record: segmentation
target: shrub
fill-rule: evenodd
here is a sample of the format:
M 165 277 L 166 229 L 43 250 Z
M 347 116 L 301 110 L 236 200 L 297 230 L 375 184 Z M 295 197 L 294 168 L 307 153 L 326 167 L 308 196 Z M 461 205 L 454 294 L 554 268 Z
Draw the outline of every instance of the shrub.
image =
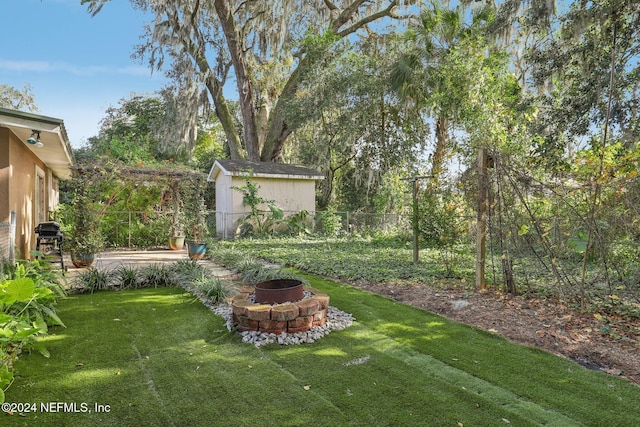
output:
M 16 265 L 9 268 L 3 267 L 0 279 L 0 342 L 0 403 L 4 402 L 4 393 L 13 381 L 13 364 L 23 350 L 35 349 L 48 358 L 49 353 L 41 342 L 36 337 L 48 334 L 48 325 L 52 324 L 64 326 L 55 309 L 58 296 L 64 295 L 59 274 L 49 268 L 46 264 L 39 261 L 21 261 Z
M 178 285 L 175 273 L 168 267 L 162 264 L 152 264 L 142 268 L 140 273 L 141 277 L 142 286 L 147 287 L 169 287 Z
M 330 237 L 336 236 L 342 231 L 343 227 L 342 222 L 342 218 L 336 214 L 334 209 L 330 209 L 319 213 L 318 214 L 320 221 L 320 226 L 323 234 Z
M 78 274 L 74 280 L 75 285 L 80 289 L 80 292 L 86 292 L 88 291 L 92 293 L 95 291 L 108 289 L 111 285 L 111 279 L 109 273 L 103 270 L 95 268 L 90 268 Z
M 142 281 L 138 269 L 133 266 L 121 265 L 115 270 L 117 284 L 119 288 L 124 289 L 136 289 L 142 286 Z
M 178 261 L 173 265 L 171 266 L 171 270 L 177 278 L 178 278 L 182 281 L 186 281 L 194 277 L 198 277 L 202 272 L 205 268 L 194 259 L 185 259 Z
M 194 280 L 192 285 L 195 293 L 205 298 L 214 304 L 223 302 L 232 294 L 232 287 L 221 281 L 215 276 L 203 276 Z

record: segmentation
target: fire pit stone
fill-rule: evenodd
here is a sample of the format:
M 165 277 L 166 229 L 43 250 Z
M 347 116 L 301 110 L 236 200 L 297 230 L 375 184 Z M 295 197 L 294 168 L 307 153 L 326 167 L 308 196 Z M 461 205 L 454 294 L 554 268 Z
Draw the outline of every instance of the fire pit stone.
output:
M 302 286 L 301 282 L 295 283 L 288 281 L 281 280 L 276 283 L 261 283 L 263 289 L 277 289 L 278 283 L 284 283 L 285 287 L 293 288 L 299 284 L 301 297 L 297 300 L 272 303 L 258 302 L 253 303 L 254 293 L 248 293 L 246 287 L 231 299 L 232 313 L 232 320 L 239 331 L 259 331 L 269 333 L 280 334 L 286 332 L 290 333 L 305 332 L 315 326 L 322 326 L 326 321 L 329 304 L 329 296 L 313 288 Z M 273 298 L 269 295 L 267 299 Z

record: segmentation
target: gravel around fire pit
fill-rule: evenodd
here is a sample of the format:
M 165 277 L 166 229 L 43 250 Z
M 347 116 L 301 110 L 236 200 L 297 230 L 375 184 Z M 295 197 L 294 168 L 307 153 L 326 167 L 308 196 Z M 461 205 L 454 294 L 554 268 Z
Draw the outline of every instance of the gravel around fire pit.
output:
M 310 344 L 333 331 L 339 331 L 351 326 L 355 319 L 351 314 L 342 311 L 329 305 L 327 315 L 327 319 L 325 325 L 313 327 L 307 332 L 289 333 L 285 332 L 278 335 L 271 333 L 267 333 L 256 331 L 246 331 L 241 333 L 243 343 L 249 343 L 259 347 L 269 344 L 276 343 L 282 345 Z M 230 305 L 226 304 L 217 304 L 213 303 L 205 297 L 196 293 L 192 287 L 182 285 L 183 288 L 191 292 L 201 300 L 203 304 L 217 315 L 225 319 L 227 328 L 231 331 L 235 328 L 232 319 L 232 309 Z M 305 291 L 305 297 L 309 297 L 309 293 Z

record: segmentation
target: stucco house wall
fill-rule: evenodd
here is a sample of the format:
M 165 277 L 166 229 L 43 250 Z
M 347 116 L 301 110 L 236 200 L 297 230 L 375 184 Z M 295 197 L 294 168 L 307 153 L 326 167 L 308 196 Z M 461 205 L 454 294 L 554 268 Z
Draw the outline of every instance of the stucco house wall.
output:
M 59 152 L 52 141 L 52 136 L 48 135 L 45 142 L 48 146 L 39 158 L 27 145 L 16 132 L 30 135 L 33 128 L 37 128 L 39 118 L 49 121 L 52 119 L 46 117 L 0 109 L 0 223 L 10 223 L 12 210 L 16 213 L 15 245 L 17 258 L 26 259 L 30 258 L 30 251 L 36 248 L 36 236 L 34 229 L 37 224 L 50 219 L 50 212 L 57 207 L 59 194 L 59 179 L 47 163 L 48 153 Z M 69 159 L 67 169 L 71 166 L 70 148 L 67 141 L 56 141 L 63 144 L 66 152 L 61 156 Z M 68 170 L 56 163 L 56 171 L 63 175 Z M 7 247 L 1 247 L 0 258 L 7 258 Z M 15 115 L 4 121 L 4 112 Z M 3 227 L 1 233 L 8 234 L 8 227 Z M 2 235 L 0 240 L 7 242 L 7 236 Z M 57 135 L 67 132 L 56 130 Z M 29 128 L 28 130 L 21 129 L 23 125 Z M 59 126 L 63 126 L 61 120 Z
M 243 194 L 232 187 L 244 187 L 249 179 L 258 186 L 258 197 L 271 201 L 288 215 L 304 210 L 308 211 L 310 215 L 315 215 L 315 188 L 316 180 L 324 177 L 312 169 L 298 166 L 277 164 L 269 164 L 223 160 L 219 160 L 214 163 L 209 176 L 209 181 L 215 181 L 216 197 L 216 232 L 218 237 L 227 238 L 234 237 L 240 219 L 250 212 L 250 207 L 243 204 Z M 258 206 L 263 210 L 268 210 L 268 206 Z

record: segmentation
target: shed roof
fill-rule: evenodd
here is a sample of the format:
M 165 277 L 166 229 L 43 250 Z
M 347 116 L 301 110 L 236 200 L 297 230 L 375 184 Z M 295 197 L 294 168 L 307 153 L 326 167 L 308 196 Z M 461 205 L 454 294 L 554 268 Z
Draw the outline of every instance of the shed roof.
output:
M 219 159 L 214 162 L 208 177 L 208 181 L 214 181 L 220 173 L 229 176 L 247 176 L 273 178 L 288 179 L 305 179 L 309 180 L 324 179 L 324 176 L 316 170 L 311 168 L 301 166 L 268 162 L 254 162 L 241 160 Z

